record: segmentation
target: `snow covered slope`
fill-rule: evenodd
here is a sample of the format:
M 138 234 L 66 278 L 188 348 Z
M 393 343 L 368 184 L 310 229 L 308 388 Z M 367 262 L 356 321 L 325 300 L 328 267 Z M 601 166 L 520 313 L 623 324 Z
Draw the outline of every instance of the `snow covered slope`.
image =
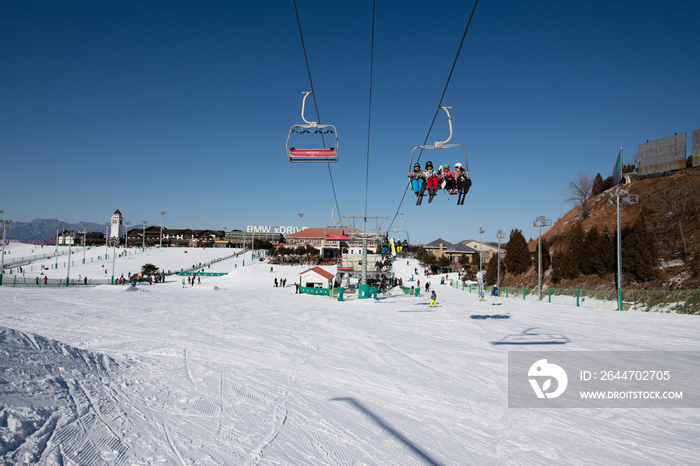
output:
M 374 300 L 339 302 L 328 297 L 295 294 L 294 282 L 306 267 L 271 267 L 258 261 L 230 262 L 227 277 L 202 277 L 202 284 L 183 288 L 181 282 L 138 286 L 136 293 L 119 286 L 71 288 L 0 288 L 0 353 L 0 393 L 3 460 L 7 465 L 23 461 L 45 464 L 440 465 L 494 464 L 695 464 L 699 456 L 700 412 L 692 409 L 508 409 L 507 351 L 556 350 L 700 350 L 700 321 L 694 316 L 603 311 L 509 299 L 496 307 L 462 291 L 439 285 L 439 277 L 430 279 L 438 295 L 438 308 L 429 308 L 426 294 L 417 298 L 394 292 Z M 407 281 L 417 264 L 397 261 L 397 274 Z M 273 287 L 273 279 L 287 278 L 288 287 Z M 514 340 L 533 344 L 507 345 Z

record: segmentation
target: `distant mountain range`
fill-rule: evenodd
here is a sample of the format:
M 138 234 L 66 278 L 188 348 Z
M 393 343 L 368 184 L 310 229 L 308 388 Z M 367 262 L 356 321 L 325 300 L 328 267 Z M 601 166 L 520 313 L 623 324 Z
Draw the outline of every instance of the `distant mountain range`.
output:
M 90 222 L 70 223 L 65 222 L 54 219 L 40 219 L 36 218 L 30 222 L 18 222 L 12 221 L 11 225 L 6 234 L 6 239 L 37 240 L 56 238 L 56 227 L 63 229 L 75 231 L 84 231 L 83 224 L 88 224 L 87 231 L 92 232 L 105 232 L 105 228 L 104 224 Z

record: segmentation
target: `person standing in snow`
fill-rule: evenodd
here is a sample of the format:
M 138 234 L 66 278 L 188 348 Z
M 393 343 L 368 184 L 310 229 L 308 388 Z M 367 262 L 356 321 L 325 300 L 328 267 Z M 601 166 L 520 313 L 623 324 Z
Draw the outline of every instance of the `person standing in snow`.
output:
M 436 301 L 437 297 L 436 298 L 436 293 L 433 289 L 431 296 L 430 308 L 431 307 L 437 307 Z
M 185 287 L 185 279 L 183 277 L 182 283 L 184 289 Z

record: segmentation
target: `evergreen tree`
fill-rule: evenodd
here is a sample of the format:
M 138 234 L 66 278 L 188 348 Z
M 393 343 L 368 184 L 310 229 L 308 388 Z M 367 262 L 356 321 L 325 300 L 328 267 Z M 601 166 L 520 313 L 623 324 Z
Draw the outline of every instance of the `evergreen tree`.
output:
M 424 263 L 426 262 L 426 259 L 429 254 L 427 252 L 423 247 L 424 246 L 420 246 L 417 250 L 415 254 L 415 257 L 419 262 Z
M 563 253 L 559 252 L 552 255 L 552 261 L 551 265 L 552 269 L 552 274 L 551 278 L 553 283 L 559 283 L 564 278 L 562 268 L 561 266 Z
M 658 257 L 657 240 L 654 231 L 647 228 L 645 222 L 640 219 L 631 226 L 623 228 L 622 237 L 622 269 L 624 274 L 630 276 L 636 280 L 643 282 L 652 280 L 656 275 L 656 267 L 658 264 Z
M 485 284 L 489 285 L 493 285 L 497 283 L 498 275 L 498 264 L 499 256 L 495 255 L 489 261 L 487 265 L 486 273 L 484 275 L 484 280 Z M 506 267 L 503 260 L 501 260 L 501 277 L 503 277 L 506 271 Z
M 610 176 L 604 180 L 603 181 L 602 187 L 602 191 L 605 191 L 613 187 L 613 184 L 614 180 L 612 176 Z
M 567 245 L 561 254 L 559 267 L 561 272 L 561 277 L 565 279 L 571 279 L 575 278 L 581 274 L 583 262 L 583 256 L 585 249 L 585 234 L 580 223 L 576 223 L 571 229 L 567 236 Z
M 509 240 L 505 247 L 506 254 L 503 260 L 504 261 L 509 272 L 515 275 L 519 275 L 527 271 L 531 262 L 531 258 L 527 243 L 520 229 L 512 229 Z
M 603 179 L 600 173 L 598 173 L 595 177 L 593 181 L 592 190 L 592 196 L 596 196 L 604 191 L 603 186 Z
M 441 256 L 437 261 L 437 265 L 442 269 L 447 269 L 451 268 L 452 264 L 448 256 Z
M 542 238 L 542 255 L 541 259 L 542 263 L 542 271 L 543 273 L 549 268 L 552 263 L 552 260 L 547 241 Z M 535 249 L 532 254 L 531 258 L 531 262 L 535 267 L 536 271 L 539 263 L 539 239 L 536 244 Z

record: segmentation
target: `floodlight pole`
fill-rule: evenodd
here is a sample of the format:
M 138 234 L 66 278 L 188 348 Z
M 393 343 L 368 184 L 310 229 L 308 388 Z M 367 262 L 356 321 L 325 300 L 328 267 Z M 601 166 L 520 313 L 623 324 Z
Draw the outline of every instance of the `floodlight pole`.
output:
M 482 268 L 482 236 L 485 231 L 481 226 L 479 229 L 480 237 L 480 241 L 479 260 L 479 271 L 481 274 Z
M 56 243 L 55 247 L 56 265 L 56 271 L 58 268 L 58 240 L 59 236 L 58 234 L 61 229 L 61 227 L 57 225 L 55 226 L 56 232 Z
M 610 194 L 610 198 L 607 202 L 609 206 L 616 205 L 617 217 L 617 278 L 618 300 L 618 310 L 623 311 L 622 294 L 622 283 L 621 279 L 622 275 L 621 264 L 622 264 L 621 247 L 621 216 L 620 205 L 629 205 L 638 203 L 638 195 L 634 194 L 629 194 L 628 190 L 619 189 Z
M 500 291 L 500 264 L 501 260 L 500 255 L 500 245 L 501 239 L 505 238 L 505 235 L 504 235 L 502 230 L 498 230 L 497 234 L 498 242 L 498 248 L 497 269 L 497 286 L 499 289 L 499 293 Z
M 300 218 L 300 230 L 298 231 L 302 231 L 302 223 L 303 217 L 305 214 L 301 212 L 299 213 L 298 214 Z
M 533 223 L 534 226 L 539 228 L 538 253 L 538 300 L 541 300 L 542 282 L 542 237 L 541 230 L 542 226 L 551 226 L 552 224 L 551 219 L 546 219 L 545 216 L 538 216 Z
M 6 230 L 11 224 L 11 220 L 2 219 L 4 220 L 1 220 L 3 228 L 2 245 L 2 257 L 0 260 L 0 285 L 2 285 L 2 278 L 4 274 L 4 267 L 5 245 L 5 240 Z M 4 211 L 0 211 L 0 213 L 4 214 Z
M 87 228 L 89 225 L 90 224 L 83 223 L 84 230 L 83 233 L 83 239 L 84 253 L 83 264 L 87 263 L 86 262 L 86 249 L 87 245 L 86 240 L 86 234 Z
M 125 227 L 125 249 L 127 248 L 128 240 L 128 225 L 131 225 L 131 222 L 123 222 L 123 223 Z
M 162 241 L 163 229 L 162 225 L 163 219 L 163 215 L 167 212 L 163 211 L 159 211 L 161 217 L 160 234 L 160 246 L 158 247 L 162 248 Z
M 108 232 L 109 226 L 112 224 L 108 223 L 105 223 L 106 230 L 105 231 L 105 260 L 107 259 L 108 251 Z
M 142 249 L 145 249 L 145 226 L 147 223 L 147 221 L 142 221 L 142 227 L 143 225 L 142 234 Z
M 69 286 L 69 283 L 71 259 L 72 245 L 75 240 L 75 232 L 73 232 L 73 235 L 71 240 L 69 244 L 68 258 L 67 265 L 67 269 L 66 286 Z M 65 232 L 64 234 L 64 240 L 65 238 Z

